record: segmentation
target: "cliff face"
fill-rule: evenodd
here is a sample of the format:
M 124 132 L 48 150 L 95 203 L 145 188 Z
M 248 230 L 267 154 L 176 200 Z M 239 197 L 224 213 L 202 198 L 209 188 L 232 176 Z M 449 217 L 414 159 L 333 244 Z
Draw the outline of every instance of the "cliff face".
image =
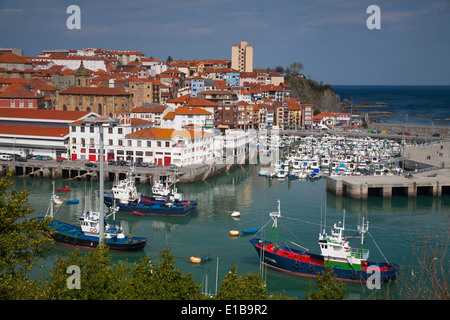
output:
M 313 80 L 307 79 L 303 79 L 299 77 L 287 76 L 284 81 L 291 86 L 291 96 L 294 98 L 299 98 L 303 104 L 313 104 L 315 109 L 321 112 L 329 111 L 330 112 L 342 112 L 340 96 L 336 94 L 330 85 L 324 85 L 320 84 Z

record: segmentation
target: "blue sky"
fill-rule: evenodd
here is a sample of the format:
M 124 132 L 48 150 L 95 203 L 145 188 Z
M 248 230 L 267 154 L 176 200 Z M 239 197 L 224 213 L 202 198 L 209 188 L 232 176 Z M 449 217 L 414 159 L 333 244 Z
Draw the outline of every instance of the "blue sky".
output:
M 73 49 L 91 47 L 109 49 L 136 50 L 164 60 L 170 55 L 176 59 L 231 59 L 231 45 L 245 40 L 255 46 L 254 65 L 262 68 L 288 65 L 293 61 L 303 62 L 305 75 L 317 80 L 332 84 L 395 85 L 421 84 L 432 85 L 439 84 L 450 85 L 450 0 L 316 0 L 312 1 L 294 0 L 173 0 L 169 1 L 141 0 L 116 1 L 94 0 L 87 1 L 65 0 L 0 0 L 0 47 L 12 47 L 24 49 L 24 55 L 37 55 L 44 49 Z M 70 30 L 66 28 L 67 6 L 77 4 L 81 10 L 81 30 Z M 367 6 L 377 4 L 381 10 L 381 30 L 369 30 L 365 24 L 370 15 L 366 13 Z

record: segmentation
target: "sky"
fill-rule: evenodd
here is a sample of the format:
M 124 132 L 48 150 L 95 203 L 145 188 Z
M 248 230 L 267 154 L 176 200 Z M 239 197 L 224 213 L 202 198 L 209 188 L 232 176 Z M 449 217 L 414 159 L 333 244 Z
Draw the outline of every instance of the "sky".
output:
M 275 1 L 259 0 L 107 0 L 0 0 L 0 48 L 21 48 L 25 56 L 35 56 L 45 49 L 65 49 L 98 48 L 114 50 L 137 50 L 145 53 L 147 57 L 156 57 L 164 61 L 169 55 L 176 59 L 231 59 L 231 44 L 237 44 L 242 40 L 254 45 L 254 68 L 263 68 L 281 66 L 285 67 L 297 61 L 304 65 L 303 73 L 310 78 L 334 85 L 450 85 L 450 0 L 279 0 Z M 66 21 L 72 15 L 65 12 L 70 5 L 78 5 L 80 9 L 80 29 L 67 29 Z M 373 21 L 373 12 L 366 12 L 369 5 L 377 5 L 380 9 L 380 29 L 368 29 L 367 20 Z

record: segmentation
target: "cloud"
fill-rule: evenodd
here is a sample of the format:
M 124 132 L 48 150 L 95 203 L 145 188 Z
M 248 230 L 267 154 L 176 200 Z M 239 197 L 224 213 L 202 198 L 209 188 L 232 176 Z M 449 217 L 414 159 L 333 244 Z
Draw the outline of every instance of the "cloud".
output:
M 24 11 L 23 9 L 15 8 L 3 8 L 5 9 L 0 9 L 0 15 L 15 15 L 23 12 Z

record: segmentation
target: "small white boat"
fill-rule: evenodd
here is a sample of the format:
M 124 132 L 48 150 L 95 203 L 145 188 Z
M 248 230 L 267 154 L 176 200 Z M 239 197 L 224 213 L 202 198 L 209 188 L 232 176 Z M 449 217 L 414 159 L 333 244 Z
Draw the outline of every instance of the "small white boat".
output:
M 234 211 L 235 212 L 231 213 L 231 216 L 234 217 L 239 217 L 240 216 L 240 212 Z

